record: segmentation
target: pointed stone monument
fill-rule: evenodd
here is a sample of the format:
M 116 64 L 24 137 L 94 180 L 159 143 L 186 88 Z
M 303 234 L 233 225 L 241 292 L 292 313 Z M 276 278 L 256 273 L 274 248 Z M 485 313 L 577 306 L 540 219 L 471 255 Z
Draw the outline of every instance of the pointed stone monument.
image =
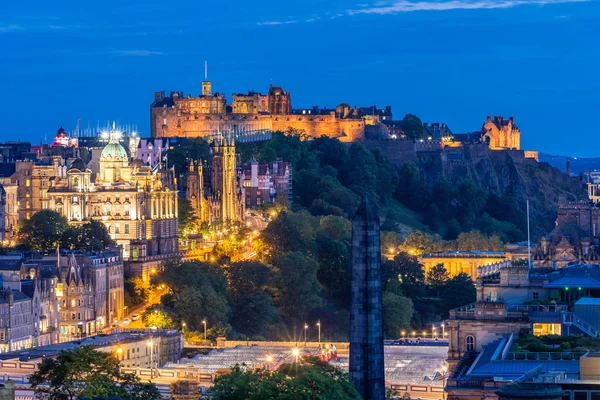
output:
M 371 202 L 366 197 L 361 204 L 352 220 L 352 263 L 350 337 L 350 357 L 349 368 L 350 378 L 356 389 L 364 400 L 385 400 L 385 387 L 382 318 L 383 320 L 380 242 L 380 225 L 378 216 Z

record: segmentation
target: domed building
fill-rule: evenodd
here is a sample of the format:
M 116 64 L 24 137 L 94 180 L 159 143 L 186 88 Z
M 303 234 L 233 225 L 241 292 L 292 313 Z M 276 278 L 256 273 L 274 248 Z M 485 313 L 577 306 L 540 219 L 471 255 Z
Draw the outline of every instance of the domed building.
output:
M 102 150 L 99 161 L 100 166 L 96 176 L 80 157 L 72 161 L 67 170 L 66 177 L 59 177 L 52 182 L 48 192 L 48 208 L 58 211 L 73 225 L 82 224 L 92 219 L 102 221 L 117 244 L 123 247 L 123 260 L 138 261 L 164 259 L 165 255 L 178 253 L 178 233 L 177 194 L 175 178 L 172 171 L 158 165 L 152 168 L 137 159 L 131 160 L 126 150 L 119 142 L 119 133 L 113 126 L 108 143 Z

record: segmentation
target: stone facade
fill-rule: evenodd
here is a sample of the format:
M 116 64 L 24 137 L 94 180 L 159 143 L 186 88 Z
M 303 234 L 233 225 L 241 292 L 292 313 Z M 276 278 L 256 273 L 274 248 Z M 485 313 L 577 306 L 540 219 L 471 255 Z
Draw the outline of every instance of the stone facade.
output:
M 113 129 L 109 143 L 103 148 L 99 162 L 99 172 L 93 181 L 91 171 L 80 158 L 72 162 L 65 176 L 54 180 L 47 193 L 48 201 L 47 207 L 64 215 L 72 225 L 79 225 L 92 219 L 103 222 L 114 241 L 123 247 L 123 258 L 136 260 L 144 257 L 168 254 L 176 254 L 178 250 L 177 190 L 173 171 L 157 165 L 153 169 L 138 159 L 130 163 L 126 150 L 119 142 L 119 132 Z
M 9 287 L 0 290 L 0 352 L 4 352 L 18 350 L 31 347 L 33 342 L 33 327 L 32 304 L 32 299 L 27 296 L 18 290 L 15 290 Z
M 470 276 L 474 282 L 479 275 L 478 267 L 494 264 L 512 258 L 512 254 L 501 252 L 444 252 L 438 253 L 426 254 L 419 258 L 419 262 L 423 265 L 425 275 L 426 277 L 431 268 L 438 264 L 443 264 L 451 278 L 461 273 L 465 273 Z
M 449 318 L 446 322 L 446 331 L 448 332 L 449 342 L 448 358 L 449 372 L 453 372 L 459 362 L 466 356 L 482 352 L 486 345 L 511 334 L 517 334 L 523 331 L 528 331 L 532 328 L 525 314 L 506 311 L 506 304 L 493 302 L 478 302 L 478 303 L 450 311 Z
M 483 126 L 482 130 L 484 142 L 489 144 L 490 149 L 495 150 L 502 150 L 507 149 L 520 150 L 520 129 L 515 125 L 513 116 L 505 120 L 503 117 L 498 116 L 492 117 L 488 116 L 486 121 Z
M 280 161 L 270 162 L 259 162 L 252 160 L 242 167 L 242 185 L 244 189 L 244 197 L 245 207 L 250 208 L 257 207 L 265 204 L 274 203 L 278 196 L 282 196 L 291 202 L 291 191 L 292 187 L 291 168 L 287 162 Z
M 151 137 L 206 137 L 222 131 L 235 133 L 261 131 L 282 131 L 297 130 L 310 137 L 318 137 L 324 135 L 335 137 L 344 142 L 350 142 L 362 139 L 365 134 L 365 127 L 367 118 L 370 125 L 379 125 L 379 115 L 369 115 L 361 116 L 358 112 L 342 114 L 332 110 L 327 113 L 309 114 L 296 113 L 292 110 L 290 93 L 279 87 L 271 86 L 267 95 L 249 91 L 248 95 L 233 94 L 231 106 L 227 106 L 223 94 L 209 95 L 203 82 L 203 94 L 196 98 L 189 96 L 185 97 L 182 92 L 171 92 L 169 97 L 163 92 L 157 92 L 151 107 Z
M 385 396 L 385 386 L 383 340 L 383 316 L 379 218 L 369 199 L 365 199 L 359 207 L 352 221 L 352 269 L 350 323 L 350 354 L 349 367 L 350 379 L 361 396 L 365 400 L 383 400 Z
M 211 167 L 205 167 L 202 160 L 190 160 L 188 168 L 186 197 L 190 202 L 201 222 L 212 223 L 219 221 L 239 221 L 243 219 L 245 207 L 243 202 L 244 196 L 244 186 L 240 184 L 237 163 L 237 156 L 235 152 L 235 141 L 231 138 L 222 137 L 215 139 L 211 146 L 213 154 Z

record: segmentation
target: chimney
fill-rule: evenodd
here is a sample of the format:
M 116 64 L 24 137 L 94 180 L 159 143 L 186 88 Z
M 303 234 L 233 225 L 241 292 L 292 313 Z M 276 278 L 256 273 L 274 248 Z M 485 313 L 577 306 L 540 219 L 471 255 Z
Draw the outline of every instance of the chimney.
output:
M 514 118 L 512 115 L 510 118 L 509 116 L 509 121 L 514 124 Z
M 154 100 L 157 101 L 163 100 L 164 98 L 164 91 L 158 91 L 160 92 L 155 92 L 154 96 Z
M 491 116 L 487 116 L 487 122 L 492 122 L 492 120 Z

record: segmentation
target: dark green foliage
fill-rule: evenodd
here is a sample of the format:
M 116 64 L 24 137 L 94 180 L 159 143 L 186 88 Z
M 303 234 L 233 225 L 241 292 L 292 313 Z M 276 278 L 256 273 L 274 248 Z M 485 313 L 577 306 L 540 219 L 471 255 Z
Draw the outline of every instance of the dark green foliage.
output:
M 88 251 L 88 250 L 99 251 L 117 244 L 112 239 L 104 223 L 94 220 L 85 223 L 79 227 L 75 226 L 70 226 L 65 230 L 61 236 L 60 242 L 62 248 L 73 250 Z
M 179 235 L 180 239 L 185 239 L 189 234 L 197 232 L 199 228 L 199 219 L 192 207 L 191 202 L 187 199 L 183 197 L 178 197 L 178 217 Z
M 84 346 L 70 351 L 61 351 L 56 358 L 44 358 L 40 364 L 38 370 L 29 376 L 29 380 L 37 398 L 49 400 L 74 400 L 82 397 L 109 396 L 119 397 L 124 400 L 158 400 L 162 398 L 154 383 L 143 383 L 134 375 L 120 373 L 118 359 L 110 354 L 96 351 L 92 346 Z
M 439 296 L 439 291 L 448 282 L 449 278 L 449 274 L 444 265 L 440 263 L 435 265 L 428 271 L 427 275 L 426 280 L 431 289 L 435 291 Z
M 424 135 L 424 131 L 422 122 L 420 118 L 412 114 L 406 114 L 402 121 L 402 130 L 407 137 L 413 139 L 421 139 Z
M 359 400 L 360 396 L 349 381 L 347 374 L 328 364 L 314 359 L 310 359 L 304 362 L 296 364 L 282 364 L 278 371 L 271 372 L 265 369 L 247 370 L 239 366 L 234 367 L 232 372 L 217 378 L 211 391 L 212 398 L 216 400 L 260 400 L 264 399 L 281 400 Z
M 475 302 L 476 298 L 476 289 L 469 275 L 461 273 L 447 281 L 442 290 L 441 296 L 442 306 L 442 311 L 443 315 L 447 316 L 449 310 L 456 308 Z
M 414 298 L 422 295 L 424 288 L 424 275 L 423 268 L 416 257 L 404 252 L 399 252 L 393 259 L 382 264 L 382 280 L 385 290 L 392 291 L 399 283 L 402 293 L 410 298 Z
M 165 283 L 171 290 L 167 295 L 162 296 L 161 303 L 163 308 L 174 321 L 185 321 L 191 330 L 200 331 L 203 327 L 202 320 L 209 320 L 212 327 L 219 322 L 227 326 L 231 310 L 230 308 L 227 278 L 222 268 L 215 264 L 194 262 L 184 262 L 182 263 L 171 263 L 166 265 L 163 272 L 159 275 L 158 280 Z
M 274 259 L 273 263 L 277 270 L 279 275 L 281 292 L 277 302 L 281 309 L 282 316 L 286 318 L 298 319 L 300 321 L 305 321 L 309 311 L 320 306 L 322 302 L 320 295 L 322 288 L 317 278 L 317 273 L 319 269 L 319 264 L 315 261 L 307 257 L 305 252 L 288 252 Z
M 174 165 L 176 176 L 180 176 L 182 174 L 187 174 L 187 169 L 190 161 L 195 160 L 199 161 L 202 160 L 209 162 L 211 157 L 209 145 L 203 138 L 185 138 L 177 145 L 167 151 L 167 157 L 169 165 Z
M 24 220 L 20 222 L 19 233 L 19 241 L 28 248 L 32 250 L 46 250 L 55 249 L 59 243 L 61 236 L 68 227 L 68 222 L 66 218 L 57 212 L 50 210 L 43 210 L 33 214 L 29 220 Z
M 383 327 L 385 335 L 390 338 L 396 338 L 400 336 L 401 330 L 405 330 L 410 327 L 414 311 L 413 302 L 408 298 L 398 294 L 385 291 L 387 292 L 383 292 Z
M 275 291 L 272 271 L 267 265 L 257 262 L 246 261 L 231 264 L 226 270 L 230 291 L 234 304 L 231 323 L 236 332 L 252 337 L 264 334 L 267 328 L 278 320 L 278 314 L 273 302 L 273 292 Z

